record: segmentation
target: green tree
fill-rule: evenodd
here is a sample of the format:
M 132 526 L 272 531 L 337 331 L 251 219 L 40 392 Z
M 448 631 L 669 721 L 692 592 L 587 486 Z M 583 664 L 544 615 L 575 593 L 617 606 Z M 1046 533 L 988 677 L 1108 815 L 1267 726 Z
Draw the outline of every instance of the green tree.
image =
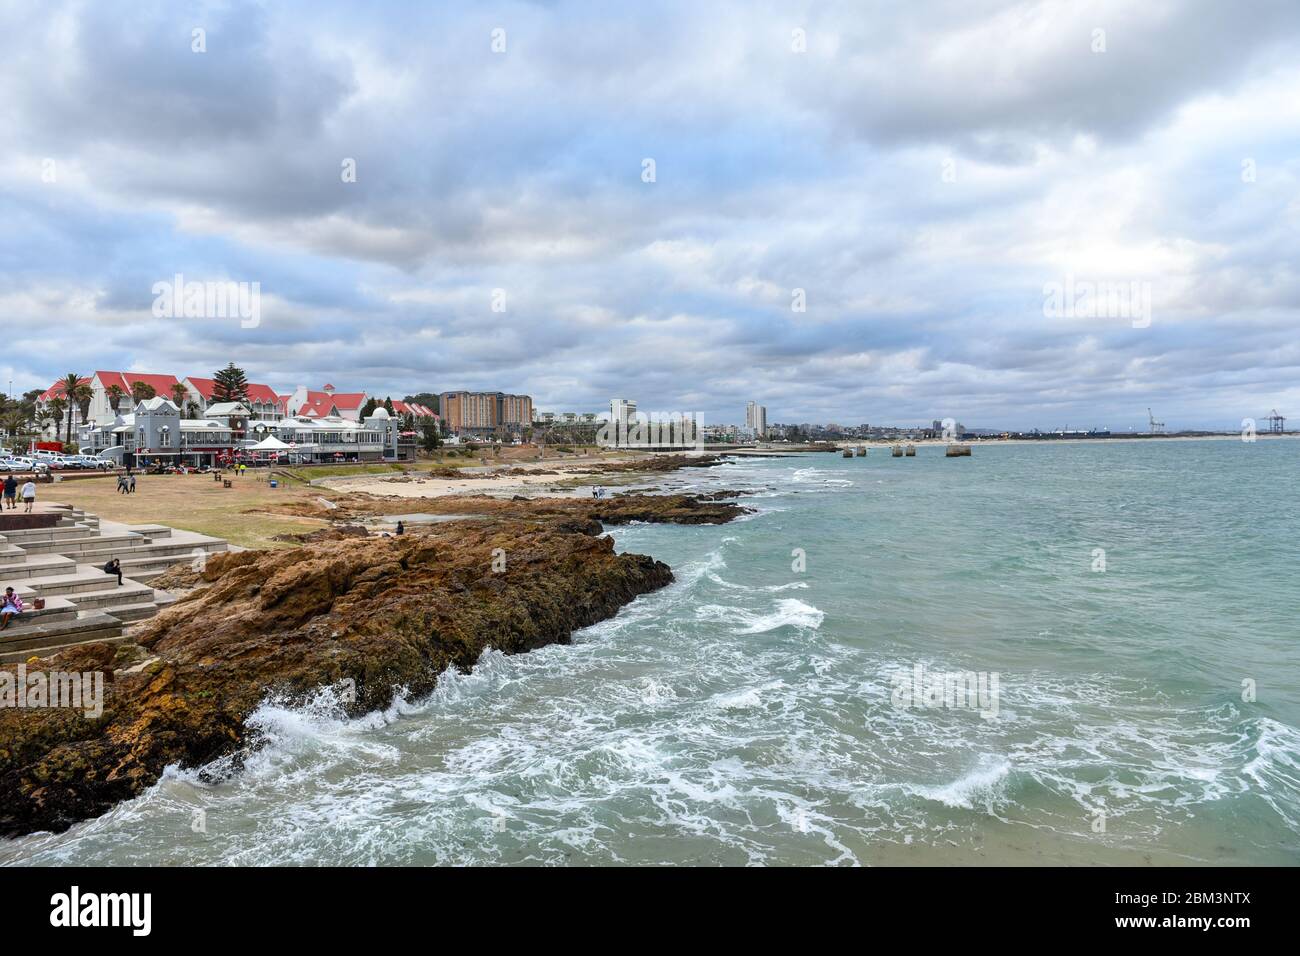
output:
M 47 403 L 46 408 L 39 418 L 39 423 L 42 428 L 46 427 L 50 424 L 55 424 L 56 428 L 61 423 L 64 412 L 68 406 L 68 402 L 61 396 L 56 396 Z
M 439 399 L 437 394 L 430 392 L 423 392 L 403 397 L 403 401 L 409 404 L 413 403 L 423 405 L 429 408 L 432 412 L 437 413 L 440 411 L 439 406 Z
M 360 412 L 360 419 L 364 420 L 372 415 L 378 406 L 378 402 L 372 397 L 367 399 Z
M 178 408 L 183 410 L 188 396 L 188 391 L 184 385 L 178 382 L 171 386 L 171 397 L 173 402 Z
M 92 394 L 89 383 L 77 373 L 67 373 L 60 382 L 66 402 L 67 420 L 65 435 L 65 442 L 71 441 L 74 414 L 79 407 L 83 409 L 83 418 Z
M 133 405 L 137 405 L 141 402 L 146 401 L 156 396 L 156 391 L 153 386 L 143 381 L 136 381 L 131 383 L 131 393 Z
M 247 382 L 244 370 L 236 367 L 232 361 L 227 367 L 214 373 L 213 402 L 238 402 L 247 400 Z
M 424 450 L 431 453 L 439 447 L 442 443 L 437 420 L 425 417 L 419 420 L 419 429 L 421 437 L 421 444 Z
M 127 393 L 121 386 L 114 383 L 107 387 L 106 392 L 110 406 L 115 415 L 119 413 L 121 401 L 125 398 Z
M 393 406 L 391 397 L 386 397 L 384 403 L 384 407 L 391 417 L 395 414 L 395 410 Z

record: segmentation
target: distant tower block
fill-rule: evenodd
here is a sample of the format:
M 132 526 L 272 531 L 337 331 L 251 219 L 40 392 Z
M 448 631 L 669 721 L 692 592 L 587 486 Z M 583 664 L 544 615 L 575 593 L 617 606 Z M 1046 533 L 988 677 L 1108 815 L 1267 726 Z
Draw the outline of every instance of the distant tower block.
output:
M 1278 411 L 1274 408 L 1266 419 L 1268 427 L 1267 430 L 1270 433 L 1282 434 L 1285 430 L 1285 417 L 1278 413 Z

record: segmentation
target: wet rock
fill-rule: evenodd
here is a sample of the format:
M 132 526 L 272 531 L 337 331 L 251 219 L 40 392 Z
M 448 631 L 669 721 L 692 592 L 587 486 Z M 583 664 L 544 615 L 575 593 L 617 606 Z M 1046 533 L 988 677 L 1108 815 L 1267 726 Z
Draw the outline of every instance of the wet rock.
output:
M 511 654 L 569 640 L 573 631 L 610 617 L 635 597 L 670 583 L 669 567 L 644 555 L 618 554 L 593 517 L 577 510 L 554 519 L 449 522 L 418 537 L 360 538 L 314 543 L 290 550 L 226 552 L 213 556 L 201 572 L 204 585 L 141 626 L 138 641 L 152 655 L 106 682 L 103 715 L 94 720 L 70 709 L 0 710 L 0 834 L 11 836 L 39 830 L 62 830 L 150 787 L 170 764 L 196 768 L 222 757 L 238 758 L 256 744 L 246 720 L 267 697 L 300 702 L 327 684 L 354 688 L 341 705 L 353 716 L 389 705 L 399 687 L 412 697 L 428 693 L 446 668 L 470 668 L 487 647 Z M 110 669 L 116 650 L 91 645 L 33 666 L 64 669 Z

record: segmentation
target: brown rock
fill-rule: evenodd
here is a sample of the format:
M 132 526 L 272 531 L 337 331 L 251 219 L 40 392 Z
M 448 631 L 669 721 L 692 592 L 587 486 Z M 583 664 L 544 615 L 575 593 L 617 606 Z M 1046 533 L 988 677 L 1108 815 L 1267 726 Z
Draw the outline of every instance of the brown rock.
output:
M 553 521 L 518 520 L 449 522 L 418 537 L 369 538 L 315 543 L 293 550 L 228 552 L 211 557 L 201 575 L 206 584 L 142 626 L 139 640 L 158 660 L 143 661 L 106 686 L 103 716 L 94 721 L 69 710 L 0 710 L 0 835 L 64 829 L 150 787 L 170 763 L 193 768 L 248 747 L 246 719 L 269 694 L 302 700 L 315 689 L 349 678 L 355 683 L 354 715 L 389 705 L 398 686 L 415 696 L 429 692 L 447 667 L 469 668 L 489 646 L 510 654 L 568 640 L 573 631 L 607 618 L 632 599 L 672 581 L 670 568 L 644 555 L 618 554 L 591 516 L 576 510 Z M 81 664 L 111 666 L 113 650 L 78 649 Z M 493 573 L 496 548 L 504 550 L 506 571 Z

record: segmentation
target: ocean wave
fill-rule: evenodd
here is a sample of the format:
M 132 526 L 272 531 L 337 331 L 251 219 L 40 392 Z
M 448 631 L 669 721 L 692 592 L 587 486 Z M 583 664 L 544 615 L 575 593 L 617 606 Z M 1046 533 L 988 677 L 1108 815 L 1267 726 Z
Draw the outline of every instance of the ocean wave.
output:
M 1004 798 L 1003 790 L 1011 772 L 1011 764 L 1004 759 L 984 760 L 974 769 L 948 784 L 933 786 L 905 785 L 904 789 L 910 793 L 955 809 L 974 809 L 977 800 L 993 811 L 991 806 Z
M 753 634 L 764 633 L 788 626 L 793 628 L 819 630 L 825 615 L 816 606 L 791 598 L 777 601 L 774 609 L 766 614 L 735 607 L 718 605 L 704 605 L 696 609 L 696 619 L 706 621 L 713 621 L 738 625 L 730 631 L 735 634 Z

